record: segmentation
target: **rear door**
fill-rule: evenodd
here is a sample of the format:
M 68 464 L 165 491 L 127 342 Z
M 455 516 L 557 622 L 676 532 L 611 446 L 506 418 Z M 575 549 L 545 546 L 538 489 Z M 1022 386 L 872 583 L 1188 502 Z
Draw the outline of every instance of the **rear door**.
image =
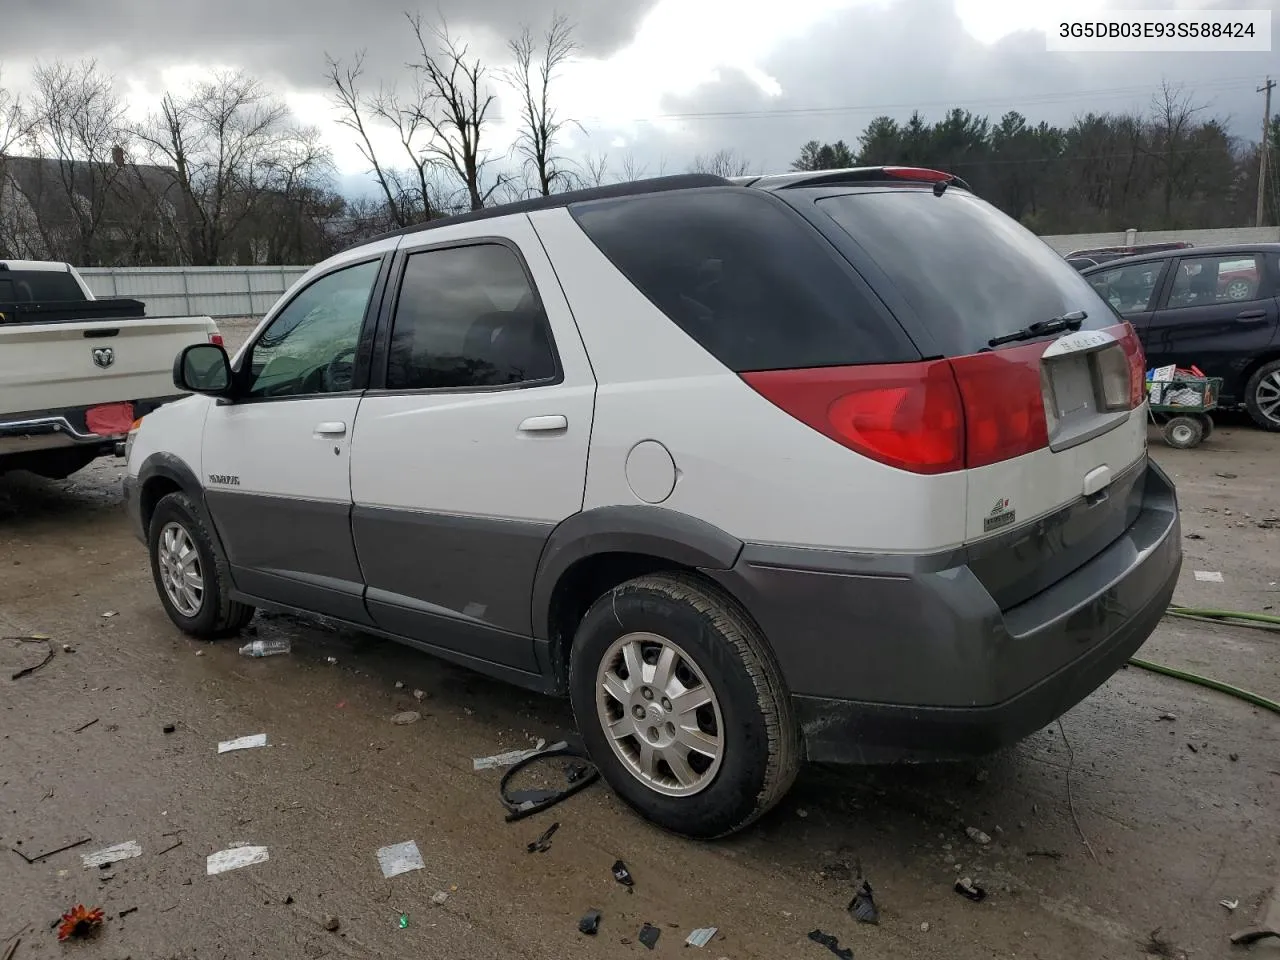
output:
M 1252 361 L 1274 341 L 1278 319 L 1275 284 L 1263 254 L 1243 252 L 1179 258 L 1174 261 L 1173 276 L 1164 301 L 1151 319 L 1144 341 L 1148 354 L 1148 368 L 1172 364 L 1187 367 L 1195 365 L 1207 375 L 1224 378 L 1224 395 L 1242 400 L 1243 389 L 1242 376 Z
M 407 235 L 398 253 L 392 279 L 393 307 L 379 334 L 371 387 L 359 409 L 352 451 L 353 528 L 356 547 L 367 583 L 366 605 L 378 626 L 422 643 L 528 672 L 535 671 L 531 623 L 532 584 L 543 547 L 555 525 L 581 509 L 596 384 L 573 318 L 548 259 L 525 215 Z
M 1142 479 L 1146 450 L 1145 407 L 1141 401 L 1136 339 L 1094 291 L 1092 285 L 1043 242 L 1014 221 L 964 190 L 881 189 L 818 199 L 817 207 L 837 222 L 851 242 L 849 255 L 928 357 L 948 357 L 964 397 L 969 462 L 965 527 L 973 568 L 1003 608 L 1019 603 L 1089 560 L 1124 531 L 1136 515 L 1135 485 Z M 1035 324 L 1067 316 L 1077 317 L 1080 329 L 1000 341 Z

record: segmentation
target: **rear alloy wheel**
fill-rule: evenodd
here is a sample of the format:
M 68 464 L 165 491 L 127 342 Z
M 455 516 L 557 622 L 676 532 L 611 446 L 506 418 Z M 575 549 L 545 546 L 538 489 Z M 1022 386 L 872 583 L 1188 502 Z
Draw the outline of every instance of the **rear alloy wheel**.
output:
M 1166 423 L 1163 429 L 1164 437 L 1170 446 L 1181 449 L 1187 449 L 1197 446 L 1204 437 L 1204 428 L 1199 419 L 1193 416 L 1175 416 Z
M 1280 431 L 1280 360 L 1274 360 L 1262 365 L 1250 377 L 1245 388 L 1245 400 L 1247 411 L 1258 426 L 1270 431 Z
M 1237 279 L 1228 283 L 1225 289 L 1225 293 L 1228 300 L 1233 301 L 1242 301 L 1251 299 L 1253 295 L 1253 285 L 1250 281 L 1242 279 Z
M 594 602 L 576 631 L 570 656 L 570 694 L 574 713 L 588 753 L 616 793 L 645 818 L 675 833 L 709 840 L 740 830 L 779 802 L 794 781 L 801 758 L 798 732 L 780 672 L 762 635 L 736 601 L 712 583 L 687 572 L 643 576 L 615 588 Z

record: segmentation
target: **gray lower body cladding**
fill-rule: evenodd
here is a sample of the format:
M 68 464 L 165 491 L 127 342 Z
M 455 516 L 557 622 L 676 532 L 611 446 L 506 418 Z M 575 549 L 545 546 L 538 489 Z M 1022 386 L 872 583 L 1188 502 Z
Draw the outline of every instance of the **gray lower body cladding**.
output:
M 746 604 L 769 639 L 794 697 L 810 760 L 834 762 L 882 762 L 985 754 L 1028 735 L 1079 702 L 1116 671 L 1153 631 L 1173 594 L 1182 559 L 1176 499 L 1171 482 L 1152 464 L 1140 479 L 1140 509 L 1129 527 L 1087 562 L 1025 601 L 1003 610 L 967 564 L 933 570 L 923 557 L 912 572 L 910 558 L 893 558 L 893 572 L 867 572 L 868 558 L 814 551 L 785 551 L 748 545 L 731 571 L 710 573 Z M 800 553 L 811 554 L 809 567 L 795 564 Z

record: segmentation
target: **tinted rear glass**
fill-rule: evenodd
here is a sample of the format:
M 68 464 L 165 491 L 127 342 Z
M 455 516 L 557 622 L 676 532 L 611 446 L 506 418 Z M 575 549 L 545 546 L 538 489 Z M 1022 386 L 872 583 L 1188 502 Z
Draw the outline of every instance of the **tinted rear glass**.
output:
M 0 302 L 17 303 L 36 303 L 56 301 L 84 301 L 85 297 L 81 289 L 69 272 L 36 270 L 16 271 L 0 271 Z
M 591 240 L 648 299 L 712 355 L 736 372 L 900 361 L 919 358 L 900 327 L 863 293 L 849 267 L 810 224 L 774 198 L 748 189 L 727 188 L 586 202 L 570 209 Z
M 1115 324 L 1115 317 L 1084 278 L 1062 257 L 1011 218 L 965 191 L 953 188 L 938 198 L 929 189 L 871 191 L 820 200 L 817 205 L 862 247 L 893 284 L 946 355 L 968 355 L 986 347 L 990 339 L 1017 331 L 1035 322 L 1083 309 L 1088 315 L 1085 330 Z

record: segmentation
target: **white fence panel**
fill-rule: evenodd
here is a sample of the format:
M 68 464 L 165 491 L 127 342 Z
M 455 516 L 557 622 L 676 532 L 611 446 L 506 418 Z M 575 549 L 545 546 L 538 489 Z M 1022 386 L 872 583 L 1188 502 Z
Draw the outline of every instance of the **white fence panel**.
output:
M 287 289 L 310 268 L 306 266 L 249 266 L 235 267 L 80 268 L 80 273 L 96 297 L 130 297 L 144 302 L 148 316 L 207 315 L 216 318 L 255 318 L 264 315 Z

